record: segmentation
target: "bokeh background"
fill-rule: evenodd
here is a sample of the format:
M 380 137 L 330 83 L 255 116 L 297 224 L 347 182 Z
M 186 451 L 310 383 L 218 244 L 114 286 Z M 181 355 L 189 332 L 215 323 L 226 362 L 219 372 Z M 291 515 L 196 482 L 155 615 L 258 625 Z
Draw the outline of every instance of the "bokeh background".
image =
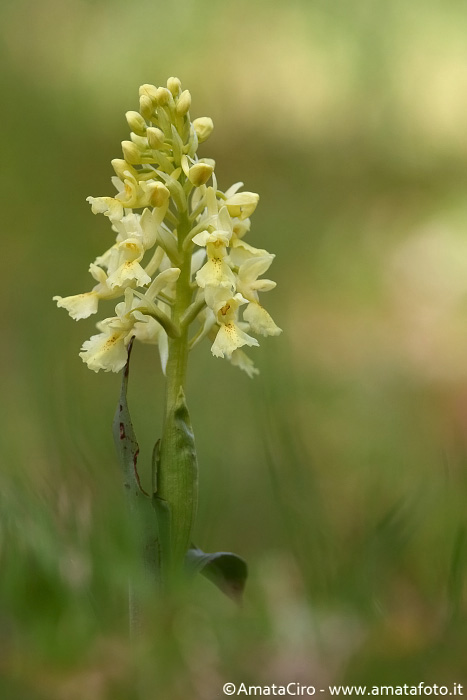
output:
M 210 700 L 221 696 L 224 681 L 256 684 L 301 682 L 323 688 L 329 683 L 462 683 L 467 681 L 466 647 L 467 485 L 467 6 L 459 0 L 390 0 L 290 0 L 277 6 L 265 0 L 179 0 L 175 2 L 103 0 L 4 0 L 0 6 L 2 258 L 2 401 L 0 495 L 0 695 L 7 700 L 128 700 L 146 698 Z M 200 153 L 215 158 L 221 189 L 238 180 L 261 195 L 249 241 L 277 254 L 270 276 L 279 282 L 266 305 L 284 332 L 251 352 L 262 374 L 253 381 L 200 346 L 191 357 L 189 399 L 201 466 L 201 500 L 195 540 L 205 551 L 232 550 L 249 560 L 250 580 L 241 612 L 202 577 L 167 611 L 147 592 L 148 629 L 137 665 L 128 648 L 126 610 L 127 576 L 138 571 L 127 526 L 110 427 L 119 390 L 119 376 L 91 373 L 77 356 L 81 342 L 93 333 L 94 319 L 74 323 L 50 299 L 88 289 L 88 264 L 114 239 L 105 217 L 93 217 L 84 197 L 110 193 L 111 163 L 128 131 L 123 112 L 136 108 L 140 83 L 164 84 L 169 75 L 177 75 L 193 95 L 192 117 L 212 115 L 216 129 Z M 163 381 L 153 347 L 135 349 L 129 399 L 145 466 L 160 428 Z

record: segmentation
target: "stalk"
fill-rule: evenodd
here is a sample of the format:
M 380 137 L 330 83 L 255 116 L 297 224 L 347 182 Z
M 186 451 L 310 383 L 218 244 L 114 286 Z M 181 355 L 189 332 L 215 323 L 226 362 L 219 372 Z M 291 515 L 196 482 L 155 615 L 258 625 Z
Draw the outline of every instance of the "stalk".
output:
M 178 229 L 178 246 L 182 259 L 180 275 L 176 284 L 176 297 L 172 312 L 172 321 L 180 330 L 180 335 L 169 339 L 169 356 L 166 371 L 166 383 L 165 406 L 157 479 L 157 498 L 163 501 L 168 509 L 169 528 L 165 548 L 162 533 L 160 537 L 162 574 L 165 579 L 169 572 L 175 573 L 180 570 L 191 541 L 191 536 L 197 508 L 198 494 L 197 462 L 192 429 L 185 398 L 185 389 L 188 354 L 188 324 L 181 324 L 182 317 L 191 303 L 193 294 L 191 286 L 191 250 L 183 251 L 183 243 L 191 228 L 187 213 L 181 213 Z

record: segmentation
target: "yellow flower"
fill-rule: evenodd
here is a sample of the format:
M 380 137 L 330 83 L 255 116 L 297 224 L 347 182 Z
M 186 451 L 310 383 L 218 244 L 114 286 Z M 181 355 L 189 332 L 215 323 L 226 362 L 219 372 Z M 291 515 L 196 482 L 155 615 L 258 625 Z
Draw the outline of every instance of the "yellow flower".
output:
M 238 310 L 241 305 L 248 302 L 238 293 L 233 296 L 227 298 L 223 300 L 217 295 L 216 305 L 219 307 L 217 311 L 217 320 L 219 324 L 219 329 L 211 349 L 214 356 L 231 358 L 233 352 L 244 345 L 255 346 L 259 345 L 258 341 L 254 338 L 248 335 L 238 326 Z
M 119 372 L 125 365 L 127 361 L 127 346 L 130 339 L 126 340 L 128 335 L 127 330 L 114 324 L 113 326 L 109 323 L 109 319 L 98 324 L 98 329 L 102 331 L 101 333 L 94 335 L 88 340 L 83 343 L 82 349 L 79 355 L 92 371 L 98 372 L 101 369 L 107 371 Z
M 125 301 L 118 304 L 115 309 L 117 316 L 105 319 L 96 325 L 100 332 L 84 342 L 79 355 L 89 368 L 96 372 L 100 370 L 118 372 L 123 368 L 127 360 L 127 346 L 133 336 L 146 343 L 159 343 L 163 330 L 158 322 L 150 316 L 141 312 L 138 308 L 141 303 L 138 297 L 135 297 L 131 289 L 126 289 L 125 294 Z M 167 280 L 173 281 L 179 275 L 179 271 L 172 271 L 165 271 L 169 274 L 161 273 L 162 279 L 157 286 L 155 278 L 154 286 L 162 287 Z
M 207 286 L 227 287 L 232 290 L 235 288 L 235 276 L 226 260 L 227 253 L 226 249 L 229 242 L 230 233 L 225 231 L 218 230 L 211 233 L 204 231 L 196 235 L 192 240 L 198 245 L 206 247 L 208 259 L 206 263 L 196 274 L 196 282 L 201 289 Z
M 81 351 L 79 355 L 89 368 L 96 372 L 100 370 L 118 372 L 123 368 L 127 360 L 127 346 L 131 339 L 134 324 L 134 320 L 130 313 L 131 300 L 127 294 L 126 301 L 117 305 L 116 310 L 117 316 L 105 319 L 96 325 L 100 333 L 93 336 L 83 343 Z
M 114 256 L 113 263 L 109 268 L 109 276 L 107 282 L 110 288 L 125 286 L 127 282 L 135 281 L 138 286 L 146 286 L 152 281 L 140 264 L 145 251 L 141 242 L 137 237 L 133 237 L 116 244 L 113 249 L 118 253 Z

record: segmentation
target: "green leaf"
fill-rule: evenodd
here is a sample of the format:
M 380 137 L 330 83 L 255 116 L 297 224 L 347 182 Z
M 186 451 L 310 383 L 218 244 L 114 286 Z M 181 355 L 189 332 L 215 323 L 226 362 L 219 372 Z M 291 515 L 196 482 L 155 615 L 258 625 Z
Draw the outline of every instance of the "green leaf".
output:
M 128 359 L 122 373 L 122 380 L 120 396 L 113 422 L 113 434 L 116 450 L 123 473 L 124 481 L 124 486 L 130 496 L 146 495 L 141 486 L 137 469 L 137 461 L 139 453 L 139 447 L 132 424 L 127 402 L 127 394 L 129 371 L 129 366 L 133 340 L 131 340 L 128 349 Z
M 246 582 L 248 573 L 247 564 L 242 558 L 235 554 L 228 552 L 206 553 L 196 547 L 193 547 L 188 550 L 185 560 L 186 566 L 190 573 L 200 573 L 214 583 L 219 589 L 236 602 L 241 602 L 242 597 Z
M 151 504 L 151 499 L 141 486 L 137 466 L 139 447 L 133 427 L 127 402 L 127 394 L 130 358 L 133 341 L 128 345 L 128 359 L 122 374 L 121 392 L 113 423 L 113 435 L 117 453 L 123 476 L 123 481 L 131 520 L 138 529 L 143 559 L 148 568 L 153 572 L 157 572 L 158 566 L 158 549 L 157 542 L 158 538 L 157 523 Z

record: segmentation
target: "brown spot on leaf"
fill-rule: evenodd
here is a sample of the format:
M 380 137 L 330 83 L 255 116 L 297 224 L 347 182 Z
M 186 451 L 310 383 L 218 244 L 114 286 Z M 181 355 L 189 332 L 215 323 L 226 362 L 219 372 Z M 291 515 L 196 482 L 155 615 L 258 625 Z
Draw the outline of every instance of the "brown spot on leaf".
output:
M 137 468 L 137 461 L 139 453 L 139 447 L 135 452 L 133 457 L 134 471 L 135 478 L 140 491 L 145 495 L 148 496 L 150 495 L 142 488 Z

